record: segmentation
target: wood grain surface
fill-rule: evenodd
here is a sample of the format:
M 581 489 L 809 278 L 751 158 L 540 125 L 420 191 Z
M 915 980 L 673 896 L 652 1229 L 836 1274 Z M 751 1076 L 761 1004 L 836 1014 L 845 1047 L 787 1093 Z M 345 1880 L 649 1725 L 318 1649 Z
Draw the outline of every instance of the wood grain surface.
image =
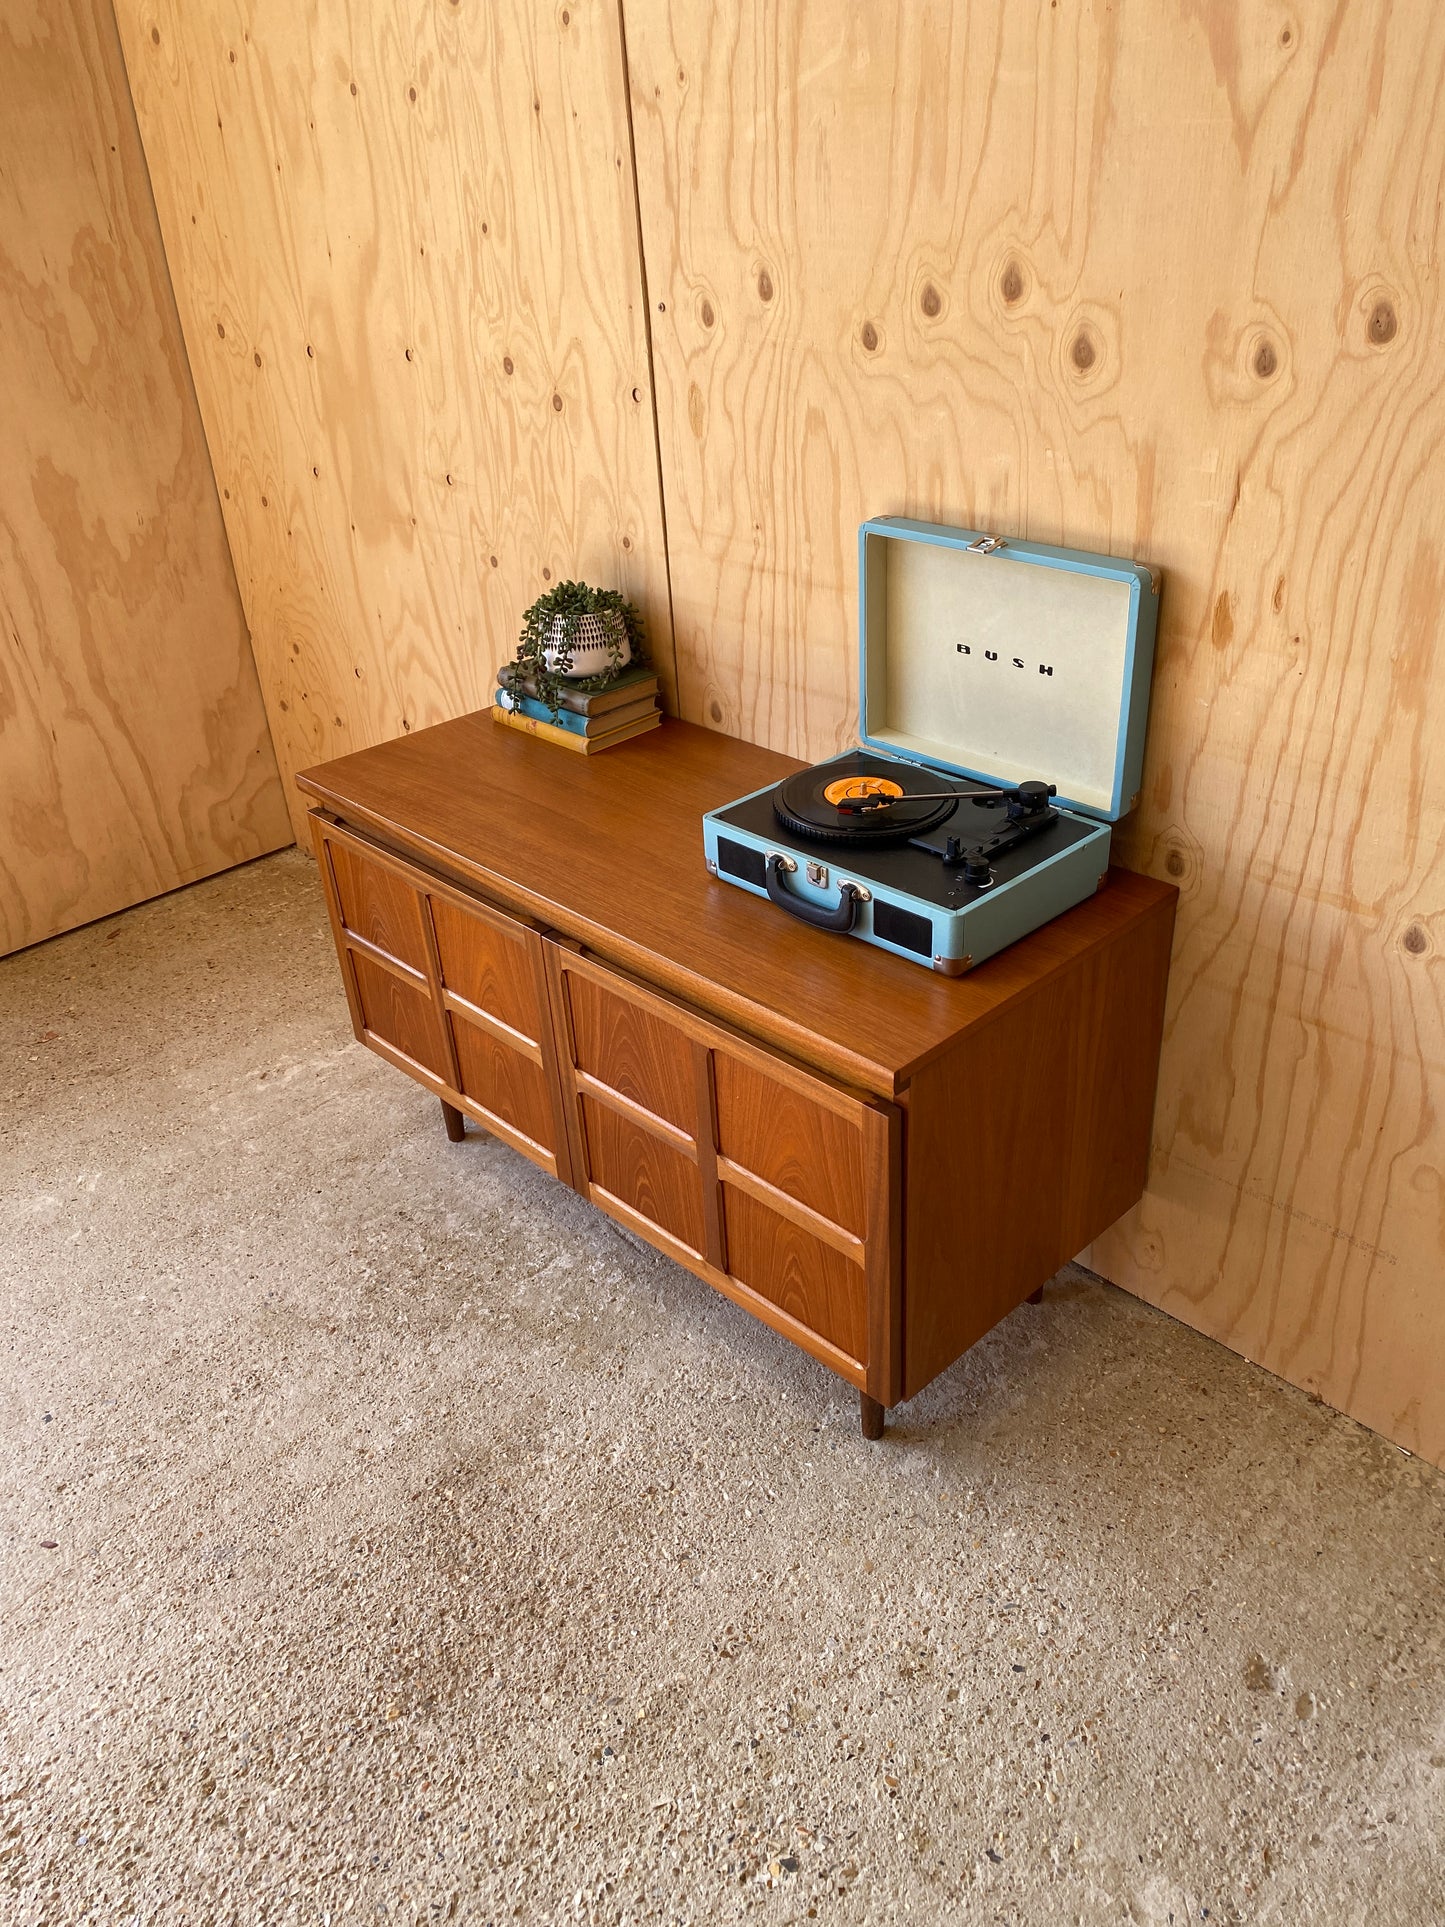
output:
M 913 1079 L 908 1092 L 905 1391 L 911 1395 L 1139 1202 L 1146 1182 L 1176 899 L 1156 900 L 1145 917 L 1104 937 L 1067 970 L 1055 973 L 985 1026 L 979 1026 Z
M 862 1361 L 868 1358 L 867 1287 L 857 1265 L 795 1223 L 783 1217 L 743 1189 L 729 1183 L 724 1187 L 726 1235 L 732 1276 L 849 1357 Z
M 785 1090 L 754 1066 L 720 1051 L 715 1058 L 714 1099 L 717 1151 L 861 1239 L 866 1235 L 868 1210 L 862 1138 L 856 1120 L 819 1105 L 800 1089 Z
M 897 1395 L 902 1196 L 899 1113 L 846 1092 L 707 1019 L 695 1004 L 673 1001 L 586 955 L 570 940 L 545 941 L 562 1078 L 571 1115 L 576 1188 L 857 1383 L 890 1403 Z M 836 1153 L 853 1184 L 844 1208 L 856 1231 L 811 1201 L 838 1195 L 824 1167 Z M 702 965 L 689 986 L 705 1001 L 709 985 Z M 414 760 L 426 751 L 424 737 L 408 745 Z M 674 736 L 701 738 L 701 733 L 670 724 Z
M 291 841 L 288 823 L 183 347 L 109 0 L 11 0 L 0 18 L 0 748 L 0 954 L 20 947 Z
M 700 856 L 702 812 L 789 774 L 799 766 L 774 752 L 669 718 L 655 731 L 594 758 L 583 758 L 491 723 L 485 711 L 351 755 L 299 776 L 305 792 L 349 822 L 415 855 L 447 877 L 576 940 L 610 961 L 843 1083 L 890 1100 L 927 1061 L 950 1049 L 963 1028 L 990 1020 L 1046 979 L 1177 897 L 1173 886 L 1118 870 L 1095 896 L 958 979 L 945 977 L 872 945 L 833 939 L 775 910 L 767 901 L 708 875 Z M 578 825 L 588 825 L 587 861 L 578 861 Z M 810 1102 L 826 1104 L 826 1085 L 809 1083 Z
M 460 1142 L 458 1116 L 468 1115 L 565 1183 L 571 1176 L 541 937 L 529 922 L 499 914 L 319 815 L 309 822 L 356 1037 L 439 1096 L 450 1137 Z
M 1442 851 L 1445 676 L 1437 660 L 1445 538 L 1445 315 L 1441 287 L 1445 12 L 1428 4 L 1078 5 L 972 0 L 941 8 L 627 0 L 626 17 L 674 595 L 681 714 L 814 759 L 845 746 L 855 730 L 855 530 L 862 516 L 896 511 L 1146 559 L 1165 571 L 1162 627 L 1143 805 L 1119 842 L 1123 859 L 1183 885 L 1152 1180 L 1145 1204 L 1093 1250 L 1103 1272 L 1423 1454 L 1445 1459 L 1445 1289 L 1441 1286 Z
M 117 0 L 117 12 L 195 376 L 279 756 L 284 771 L 414 729 L 489 701 L 497 667 L 514 652 L 522 609 L 551 583 L 570 574 L 621 587 L 641 605 L 657 666 L 671 685 L 671 636 L 648 356 L 618 18 L 609 0 L 538 9 L 522 0 L 366 8 L 287 0 Z

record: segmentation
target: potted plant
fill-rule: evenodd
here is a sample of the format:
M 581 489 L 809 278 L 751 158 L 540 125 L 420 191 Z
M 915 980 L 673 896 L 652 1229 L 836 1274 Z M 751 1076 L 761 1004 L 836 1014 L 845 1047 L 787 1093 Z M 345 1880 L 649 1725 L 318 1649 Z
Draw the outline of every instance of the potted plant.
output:
M 584 582 L 561 581 L 530 606 L 524 614 L 515 665 L 518 677 L 531 680 L 538 700 L 547 704 L 555 718 L 559 710 L 559 695 L 564 686 L 586 690 L 605 688 L 627 665 L 645 661 L 640 613 L 616 590 L 594 588 Z

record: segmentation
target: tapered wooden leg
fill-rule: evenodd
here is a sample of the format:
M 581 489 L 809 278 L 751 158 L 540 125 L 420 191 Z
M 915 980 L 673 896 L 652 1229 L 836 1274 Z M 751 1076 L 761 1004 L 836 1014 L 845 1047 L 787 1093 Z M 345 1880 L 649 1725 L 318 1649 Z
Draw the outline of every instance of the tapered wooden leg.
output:
M 1044 1297 L 1044 1290 L 1042 1286 L 1028 1297 L 1026 1302 L 1032 1305 L 1042 1305 Z
M 885 1407 L 865 1392 L 860 1392 L 860 1420 L 862 1433 L 865 1439 L 875 1441 L 883 1438 L 885 1431 Z
M 454 1143 L 463 1142 L 465 1135 L 465 1121 L 463 1112 L 443 1099 L 440 1103 L 448 1139 Z

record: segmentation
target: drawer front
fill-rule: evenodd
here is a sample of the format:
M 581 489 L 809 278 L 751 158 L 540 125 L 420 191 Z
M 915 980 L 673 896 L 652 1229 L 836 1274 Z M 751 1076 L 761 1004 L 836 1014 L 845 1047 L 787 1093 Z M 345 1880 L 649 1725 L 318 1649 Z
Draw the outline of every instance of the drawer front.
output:
M 587 1095 L 580 1096 L 579 1109 L 589 1182 L 599 1202 L 620 1204 L 626 1213 L 661 1229 L 695 1255 L 702 1256 L 706 1248 L 707 1230 L 696 1164 L 690 1153 L 654 1133 L 643 1122 Z
M 575 1185 L 584 1194 L 876 1398 L 894 1403 L 901 1387 L 899 1213 L 901 1119 L 894 1108 L 843 1089 L 559 941 L 545 941 Z
M 337 836 L 329 839 L 330 872 L 338 911 L 344 928 L 391 961 L 405 966 L 419 980 L 425 979 L 429 959 L 423 908 L 419 891 L 401 875 L 370 858 L 363 851 Z
M 350 952 L 350 973 L 360 1017 L 359 1035 L 369 1044 L 386 1046 L 385 1054 L 399 1055 L 408 1070 L 440 1085 L 446 1084 L 444 1045 L 432 998 L 424 979 L 420 984 L 364 952 Z
M 432 892 L 430 902 L 441 979 L 455 1009 L 478 1011 L 530 1042 L 539 1043 L 547 1026 L 541 986 L 532 955 L 534 933 L 518 922 L 492 914 L 486 917 Z
M 715 1058 L 717 1138 L 719 1153 L 860 1238 L 866 1235 L 868 1206 L 863 1135 L 855 1118 L 826 1107 L 801 1089 L 780 1086 L 767 1072 L 720 1049 Z
M 868 1355 L 867 1308 L 865 1294 L 859 1291 L 859 1262 L 733 1185 L 725 1193 L 729 1269 L 733 1277 L 848 1356 L 865 1362 Z
M 485 1123 L 503 1123 L 527 1141 L 523 1148 L 534 1145 L 551 1150 L 556 1142 L 565 1141 L 557 1120 L 554 1092 L 542 1063 L 453 1011 L 448 1016 L 457 1057 L 456 1089 L 466 1104 Z
M 535 927 L 432 876 L 322 812 L 312 812 L 314 838 L 356 1037 L 549 1171 L 570 1182 L 569 1141 L 564 1121 L 541 936 Z
M 691 1133 L 696 1118 L 697 1100 L 693 1054 L 688 1040 L 646 1006 L 579 972 L 569 972 L 567 979 L 574 1061 L 578 1070 L 684 1133 Z

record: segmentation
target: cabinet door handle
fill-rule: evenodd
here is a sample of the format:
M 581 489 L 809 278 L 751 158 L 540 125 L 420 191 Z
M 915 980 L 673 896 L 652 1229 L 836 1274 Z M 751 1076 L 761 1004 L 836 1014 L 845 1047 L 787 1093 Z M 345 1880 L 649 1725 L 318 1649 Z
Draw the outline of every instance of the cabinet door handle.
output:
M 817 928 L 838 932 L 847 932 L 853 929 L 861 894 L 856 885 L 846 881 L 839 885 L 839 903 L 832 910 L 816 905 L 794 894 L 784 882 L 784 860 L 775 852 L 766 857 L 765 874 L 766 889 L 771 901 L 797 918 Z

